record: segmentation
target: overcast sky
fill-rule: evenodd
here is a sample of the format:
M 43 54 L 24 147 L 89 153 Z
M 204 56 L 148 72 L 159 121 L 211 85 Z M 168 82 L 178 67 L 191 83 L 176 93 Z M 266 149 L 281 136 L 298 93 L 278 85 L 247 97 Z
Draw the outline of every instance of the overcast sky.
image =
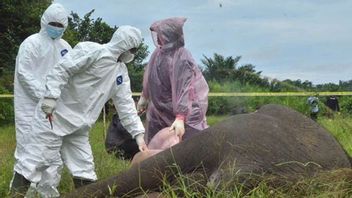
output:
M 197 62 L 202 65 L 200 60 L 205 56 L 212 57 L 216 53 L 226 56 L 242 56 L 240 65 L 250 63 L 255 65 L 257 71 L 263 71 L 263 76 L 282 80 L 288 78 L 294 80 L 298 79 L 312 81 L 314 84 L 352 80 L 352 1 L 348 0 L 84 0 L 54 0 L 64 5 L 68 11 L 77 12 L 81 17 L 91 10 L 95 9 L 93 18 L 100 17 L 111 26 L 132 25 L 140 28 L 150 51 L 154 50 L 149 30 L 150 25 L 157 20 L 177 16 L 183 16 L 187 18 L 184 29 L 186 47 L 190 50 Z

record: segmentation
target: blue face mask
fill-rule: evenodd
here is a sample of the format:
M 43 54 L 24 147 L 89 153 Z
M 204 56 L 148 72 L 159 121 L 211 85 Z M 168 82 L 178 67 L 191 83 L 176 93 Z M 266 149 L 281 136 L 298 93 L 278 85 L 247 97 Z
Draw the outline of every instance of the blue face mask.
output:
M 64 30 L 64 28 L 52 26 L 50 25 L 48 25 L 46 29 L 47 33 L 50 38 L 55 39 L 59 37 L 63 34 Z

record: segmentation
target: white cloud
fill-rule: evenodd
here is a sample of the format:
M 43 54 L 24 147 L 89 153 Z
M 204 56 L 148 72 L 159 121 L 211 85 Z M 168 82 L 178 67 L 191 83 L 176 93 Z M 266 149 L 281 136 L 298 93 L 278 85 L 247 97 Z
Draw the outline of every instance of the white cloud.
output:
M 55 0 L 60 2 L 69 9 L 82 15 L 95 8 L 94 17 L 100 17 L 111 25 L 131 24 L 140 28 L 145 38 L 146 43 L 153 49 L 149 31 L 149 27 L 154 21 L 173 16 L 184 16 L 188 18 L 185 27 L 186 46 L 192 53 L 195 59 L 199 62 L 203 54 L 212 57 L 214 52 L 227 56 L 242 56 L 242 62 L 255 64 L 257 69 L 268 75 L 290 77 L 294 79 L 303 78 L 316 82 L 347 80 L 352 72 L 344 67 L 349 67 L 351 62 L 350 53 L 352 49 L 352 42 L 351 35 L 352 31 L 351 14 L 352 1 L 342 0 L 322 0 L 318 1 L 296 0 L 285 1 L 279 0 L 270 0 L 266 1 L 258 0 L 180 0 L 176 1 L 168 0 L 150 0 L 146 1 L 134 0 L 88 0 L 83 2 L 76 0 Z M 343 70 L 344 74 L 338 70 L 330 70 L 328 66 L 323 65 L 332 65 Z

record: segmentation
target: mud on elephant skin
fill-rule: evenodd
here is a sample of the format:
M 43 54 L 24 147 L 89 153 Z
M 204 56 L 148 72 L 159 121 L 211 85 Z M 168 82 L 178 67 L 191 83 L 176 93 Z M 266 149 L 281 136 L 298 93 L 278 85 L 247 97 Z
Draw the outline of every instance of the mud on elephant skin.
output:
M 68 197 L 104 197 L 110 195 L 111 189 L 115 189 L 113 196 L 132 196 L 147 191 L 157 190 L 162 184 L 162 178 L 167 178 L 171 183 L 174 178 L 175 164 L 183 174 L 192 173 L 198 169 L 202 170 L 207 178 L 216 181 L 225 179 L 229 176 L 241 182 L 250 175 L 280 176 L 289 179 L 299 176 L 311 176 L 320 171 L 342 168 L 351 168 L 349 157 L 340 145 L 329 132 L 307 117 L 289 108 L 278 105 L 265 105 L 254 113 L 235 115 L 207 129 L 202 133 L 148 159 L 120 174 L 79 189 L 65 196 Z M 263 177 L 253 177 L 259 180 Z M 229 175 L 230 171 L 236 174 Z

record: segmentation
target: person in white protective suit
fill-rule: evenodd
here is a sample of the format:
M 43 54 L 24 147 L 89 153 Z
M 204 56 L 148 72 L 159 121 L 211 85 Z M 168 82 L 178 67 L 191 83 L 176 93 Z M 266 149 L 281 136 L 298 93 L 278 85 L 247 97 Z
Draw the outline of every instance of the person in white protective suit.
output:
M 43 97 L 45 89 L 45 78 L 48 72 L 67 52 L 71 50 L 71 46 L 66 41 L 61 38 L 68 24 L 68 14 L 62 5 L 54 3 L 50 5 L 45 11 L 41 18 L 41 28 L 39 33 L 35 33 L 24 40 L 20 46 L 17 54 L 14 81 L 14 100 L 15 112 L 16 140 L 17 144 L 14 156 L 15 156 L 14 175 L 10 187 L 13 193 L 25 193 L 30 183 L 24 178 L 19 175 L 23 175 L 23 169 L 18 165 L 18 161 L 24 158 L 24 147 L 28 140 L 28 136 L 31 132 L 31 125 L 34 114 L 35 108 L 41 98 Z
M 310 107 L 310 115 L 311 119 L 315 120 L 316 121 L 318 117 L 319 109 L 319 100 L 318 95 L 314 95 L 316 96 L 312 96 L 308 97 L 307 102 Z
M 76 188 L 95 181 L 97 177 L 95 172 L 92 151 L 89 142 L 89 131 L 98 118 L 103 106 L 108 100 L 112 99 L 119 115 L 122 124 L 137 142 L 141 151 L 148 150 L 144 140 L 144 127 L 137 113 L 130 86 L 130 81 L 125 63 L 132 61 L 134 57 L 133 53 L 142 41 L 141 33 L 139 29 L 129 26 L 120 26 L 115 32 L 110 42 L 102 45 L 94 42 L 82 42 L 78 44 L 57 64 L 53 68 L 47 76 L 46 91 L 43 99 L 39 103 L 36 108 L 30 137 L 26 146 L 26 157 L 20 161 L 20 167 L 27 171 L 22 172 L 23 176 L 31 182 L 39 182 L 44 171 L 52 166 L 56 167 L 62 164 L 62 158 L 73 177 Z M 52 129 L 47 117 L 49 116 L 53 116 Z M 57 186 L 46 186 L 46 189 L 55 189 Z M 46 180 L 46 184 L 51 183 Z

